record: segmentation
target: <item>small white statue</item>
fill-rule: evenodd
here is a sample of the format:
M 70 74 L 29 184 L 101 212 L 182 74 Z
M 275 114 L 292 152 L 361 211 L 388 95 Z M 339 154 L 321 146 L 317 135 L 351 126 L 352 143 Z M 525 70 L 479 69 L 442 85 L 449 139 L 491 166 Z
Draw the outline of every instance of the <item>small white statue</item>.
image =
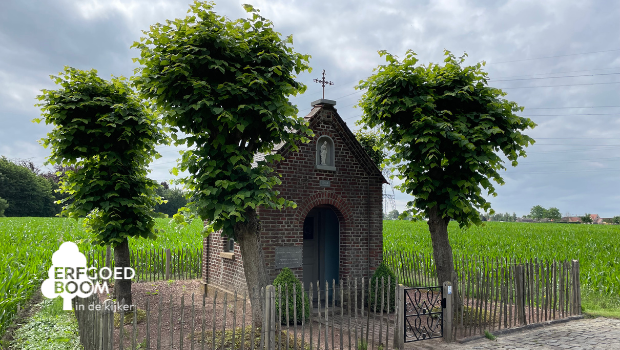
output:
M 321 151 L 320 155 L 321 159 L 321 165 L 327 165 L 328 150 L 328 146 L 327 141 L 324 141 L 324 142 L 321 147 Z

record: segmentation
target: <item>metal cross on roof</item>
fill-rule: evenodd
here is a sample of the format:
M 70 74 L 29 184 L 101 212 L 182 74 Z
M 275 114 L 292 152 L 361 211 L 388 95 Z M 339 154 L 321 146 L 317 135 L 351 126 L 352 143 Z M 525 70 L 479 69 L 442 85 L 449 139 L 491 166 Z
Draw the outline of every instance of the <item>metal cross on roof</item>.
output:
M 314 82 L 317 83 L 321 83 L 323 90 L 323 99 L 325 98 L 324 93 L 326 84 L 327 85 L 334 85 L 334 83 L 330 81 L 326 81 L 325 76 L 325 70 L 323 70 L 322 77 L 322 79 L 314 79 Z

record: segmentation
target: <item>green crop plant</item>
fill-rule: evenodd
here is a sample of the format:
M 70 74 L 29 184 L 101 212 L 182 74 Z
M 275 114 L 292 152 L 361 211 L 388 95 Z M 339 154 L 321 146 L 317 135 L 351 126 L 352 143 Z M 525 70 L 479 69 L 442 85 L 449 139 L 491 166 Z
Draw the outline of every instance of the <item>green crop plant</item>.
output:
M 582 287 L 604 295 L 620 295 L 620 225 L 581 225 L 546 223 L 518 223 L 488 222 L 481 226 L 475 226 L 461 230 L 456 222 L 450 222 L 448 229 L 454 256 L 472 256 L 490 258 L 512 258 L 548 260 L 579 260 Z M 432 246 L 427 224 L 422 221 L 393 221 L 385 220 L 384 225 L 384 250 L 422 253 L 432 256 Z
M 0 246 L 0 262 L 3 267 L 0 271 L 0 336 L 4 334 L 6 329 L 16 315 L 18 305 L 24 306 L 43 279 L 47 277 L 47 271 L 51 265 L 52 254 L 57 250 L 61 243 L 68 241 L 76 242 L 83 254 L 94 249 L 97 253 L 105 252 L 105 248 L 91 245 L 91 238 L 86 232 L 81 222 L 65 218 L 0 217 L 0 241 L 10 243 Z M 156 226 L 160 231 L 158 238 L 154 240 L 138 239 L 129 238 L 129 248 L 134 250 L 191 248 L 195 249 L 202 247 L 202 223 L 199 219 L 184 228 L 170 223 L 170 219 L 156 219 Z

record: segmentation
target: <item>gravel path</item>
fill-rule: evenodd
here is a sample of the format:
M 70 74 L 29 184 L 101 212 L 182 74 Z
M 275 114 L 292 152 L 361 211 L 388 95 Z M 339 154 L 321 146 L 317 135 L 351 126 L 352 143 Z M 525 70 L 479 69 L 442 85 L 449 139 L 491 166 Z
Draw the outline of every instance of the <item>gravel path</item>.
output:
M 467 350 L 507 349 L 518 350 L 543 349 L 591 349 L 620 350 L 620 319 L 595 318 L 593 319 L 581 319 L 577 320 L 498 336 L 496 341 L 492 341 L 484 338 L 463 343 L 446 344 L 438 340 L 406 344 L 407 349 Z

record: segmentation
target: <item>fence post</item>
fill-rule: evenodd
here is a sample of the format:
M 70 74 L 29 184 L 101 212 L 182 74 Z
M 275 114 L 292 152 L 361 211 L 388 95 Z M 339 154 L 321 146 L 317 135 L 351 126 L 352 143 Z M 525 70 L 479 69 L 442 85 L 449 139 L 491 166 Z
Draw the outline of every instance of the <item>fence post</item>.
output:
M 580 282 L 580 269 L 578 260 L 572 260 L 573 286 L 572 285 L 573 299 L 573 305 L 572 309 L 574 310 L 573 313 L 579 315 L 581 314 L 581 305 Z
M 266 349 L 275 349 L 275 289 L 273 285 L 268 285 L 265 289 L 265 296 L 263 312 L 263 323 L 262 327 L 264 343 Z
M 452 285 L 450 281 L 445 281 L 443 284 L 443 297 L 445 300 L 445 307 L 443 310 L 443 338 L 444 342 L 452 342 L 453 340 L 452 332 L 453 310 L 453 305 L 452 307 L 453 299 L 453 290 Z
M 515 280 L 517 288 L 516 289 L 516 304 L 518 312 L 518 318 L 521 325 L 526 325 L 527 323 L 525 311 L 525 298 L 524 269 L 523 265 L 519 264 L 519 265 L 515 266 Z
M 171 257 L 171 253 L 170 249 L 166 249 L 165 252 L 166 256 L 165 267 L 165 276 L 166 280 L 170 280 L 170 267 Z
M 395 319 L 394 339 L 393 346 L 395 349 L 402 350 L 404 349 L 404 340 L 405 318 L 405 310 L 404 306 L 405 302 L 404 294 L 405 292 L 404 288 L 405 288 L 402 284 L 398 284 L 396 289 L 395 302 Z

